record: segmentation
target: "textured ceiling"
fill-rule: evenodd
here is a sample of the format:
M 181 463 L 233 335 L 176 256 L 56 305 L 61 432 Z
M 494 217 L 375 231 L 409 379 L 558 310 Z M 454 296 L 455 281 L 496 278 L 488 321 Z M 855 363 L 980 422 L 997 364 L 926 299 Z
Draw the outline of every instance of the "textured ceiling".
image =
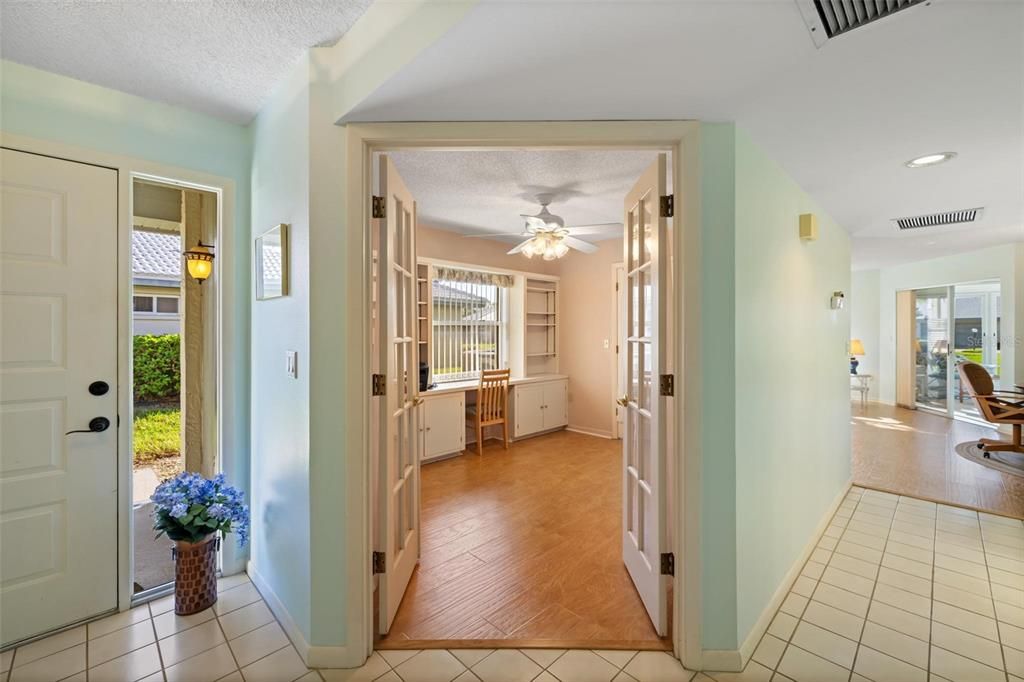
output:
M 155 0 L 3 0 L 0 4 L 0 56 L 13 61 L 153 99 L 204 112 L 235 123 L 249 123 L 278 82 L 309 47 L 334 44 L 369 7 L 371 0 L 218 0 L 214 2 Z
M 464 234 L 517 233 L 525 228 L 521 213 L 535 214 L 540 210 L 534 195 L 544 192 L 555 196 L 548 210 L 566 220 L 566 226 L 622 222 L 624 198 L 639 176 L 656 159 L 653 151 L 426 151 L 417 150 L 388 153 L 416 200 L 419 220 L 432 226 Z M 592 242 L 621 236 L 621 228 L 610 228 L 604 233 L 579 237 Z M 506 237 L 502 241 L 517 242 L 516 237 Z
M 469 15 L 349 113 L 348 120 L 462 120 L 689 119 L 736 122 L 853 236 L 854 267 L 874 267 L 961 252 L 1024 238 L 1024 2 L 931 1 L 816 46 L 793 0 L 633 2 L 519 2 L 483 0 Z M 897 234 L 891 218 L 978 206 L 987 208 L 980 223 Z M 955 161 L 935 168 L 909 169 L 902 164 L 912 158 L 940 151 L 960 152 Z

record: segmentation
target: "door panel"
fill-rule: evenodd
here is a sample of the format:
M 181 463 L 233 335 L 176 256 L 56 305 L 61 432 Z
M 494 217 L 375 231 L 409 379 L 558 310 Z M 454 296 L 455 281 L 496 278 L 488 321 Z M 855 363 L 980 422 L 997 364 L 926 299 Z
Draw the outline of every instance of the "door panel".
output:
M 660 571 L 660 556 L 667 544 L 665 517 L 666 491 L 664 425 L 662 421 L 663 401 L 656 387 L 665 364 L 666 345 L 664 339 L 666 314 L 662 296 L 668 270 L 665 263 L 666 221 L 660 213 L 660 197 L 665 194 L 667 156 L 661 153 L 626 197 L 624 227 L 625 299 L 625 337 L 619 342 L 625 353 L 626 390 L 621 402 L 624 408 L 623 461 L 623 560 L 659 635 L 666 635 L 668 627 L 667 596 L 669 581 Z
M 515 402 L 514 406 L 515 414 L 515 436 L 518 437 L 538 432 L 544 430 L 544 421 L 542 405 L 544 404 L 544 391 L 542 385 L 525 385 L 515 387 Z
M 424 399 L 421 411 L 424 421 L 424 446 L 423 459 L 454 453 L 464 449 L 466 416 L 464 392 L 451 395 Z
M 544 385 L 544 403 L 543 417 L 545 430 L 563 426 L 568 423 L 567 412 L 567 383 L 563 381 L 549 383 Z
M 419 557 L 419 469 L 422 441 L 419 437 L 420 400 L 418 393 L 416 263 L 415 239 L 416 219 L 416 203 L 388 157 L 381 155 L 380 160 L 380 189 L 385 201 L 385 216 L 380 231 L 381 276 L 379 297 L 381 314 L 380 366 L 386 375 L 386 392 L 381 401 L 381 441 L 382 520 L 377 550 L 385 552 L 385 571 L 380 583 L 380 632 L 387 634 Z
M 108 611 L 117 607 L 117 380 L 117 173 L 113 170 L 5 149 L 0 151 L 0 406 L 0 641 L 4 645 Z M 87 428 L 89 420 L 99 415 L 110 420 L 111 427 L 101 432 L 64 435 L 68 431 Z M 90 383 L 101 379 L 114 387 L 104 396 L 91 396 L 87 390 Z

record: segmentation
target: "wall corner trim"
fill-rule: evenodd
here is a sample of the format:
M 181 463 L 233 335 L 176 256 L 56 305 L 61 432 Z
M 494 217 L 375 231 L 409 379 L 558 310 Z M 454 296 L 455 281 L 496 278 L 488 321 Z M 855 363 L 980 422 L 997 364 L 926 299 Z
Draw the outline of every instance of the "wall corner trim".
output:
M 812 535 L 810 540 L 787 573 L 776 591 L 738 650 L 703 650 L 702 655 L 702 670 L 740 672 L 745 668 L 758 644 L 770 625 L 773 618 L 798 577 L 846 496 L 854 484 L 850 478 L 841 488 L 837 496 L 826 511 Z
M 313 646 L 309 644 L 281 601 L 256 569 L 251 561 L 248 561 L 246 571 L 249 577 L 280 624 L 307 667 L 312 668 L 355 668 L 364 664 L 367 657 L 344 646 Z

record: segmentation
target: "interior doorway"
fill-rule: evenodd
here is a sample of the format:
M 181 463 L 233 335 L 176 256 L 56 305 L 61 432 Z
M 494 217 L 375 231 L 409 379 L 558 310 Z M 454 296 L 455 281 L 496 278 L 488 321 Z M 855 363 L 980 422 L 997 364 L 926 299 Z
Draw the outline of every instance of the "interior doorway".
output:
M 665 464 L 671 390 L 662 378 L 668 355 L 670 230 L 668 154 L 643 149 L 635 172 L 616 189 L 613 214 L 578 231 L 558 214 L 573 208 L 566 198 L 587 193 L 575 188 L 523 188 L 513 197 L 515 229 L 506 234 L 474 234 L 472 221 L 424 219 L 423 206 L 445 205 L 429 196 L 416 164 L 428 153 L 438 157 L 435 167 L 450 166 L 443 150 L 410 154 L 397 149 L 375 157 L 375 214 L 371 236 L 373 269 L 372 326 L 380 333 L 371 340 L 376 399 L 370 401 L 378 455 L 373 464 L 376 629 L 380 648 L 423 647 L 485 642 L 495 646 L 556 645 L 670 649 L 671 542 L 668 537 L 669 481 Z M 509 369 L 507 417 L 514 441 L 506 450 L 500 428 L 486 427 L 480 455 L 465 410 L 481 403 L 480 369 Z M 572 415 L 593 402 L 604 428 L 574 428 Z M 560 256 L 560 235 L 539 237 L 530 220 L 567 228 Z M 586 310 L 600 309 L 600 320 L 589 326 Z M 471 190 L 461 185 L 464 204 L 472 204 Z M 616 293 L 616 262 L 622 291 Z M 528 207 L 533 195 L 541 211 Z

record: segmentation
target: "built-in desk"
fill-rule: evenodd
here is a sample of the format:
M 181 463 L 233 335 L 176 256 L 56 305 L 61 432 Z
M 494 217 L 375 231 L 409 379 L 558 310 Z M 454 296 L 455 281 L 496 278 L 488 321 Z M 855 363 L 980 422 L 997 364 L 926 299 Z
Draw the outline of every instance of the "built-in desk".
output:
M 478 380 L 445 383 L 420 393 L 422 399 L 420 429 L 423 436 L 422 460 L 430 460 L 459 453 L 475 438 L 475 428 L 466 422 L 466 406 L 475 403 Z M 567 426 L 567 376 L 558 373 L 510 379 L 509 409 L 512 437 L 517 440 Z

